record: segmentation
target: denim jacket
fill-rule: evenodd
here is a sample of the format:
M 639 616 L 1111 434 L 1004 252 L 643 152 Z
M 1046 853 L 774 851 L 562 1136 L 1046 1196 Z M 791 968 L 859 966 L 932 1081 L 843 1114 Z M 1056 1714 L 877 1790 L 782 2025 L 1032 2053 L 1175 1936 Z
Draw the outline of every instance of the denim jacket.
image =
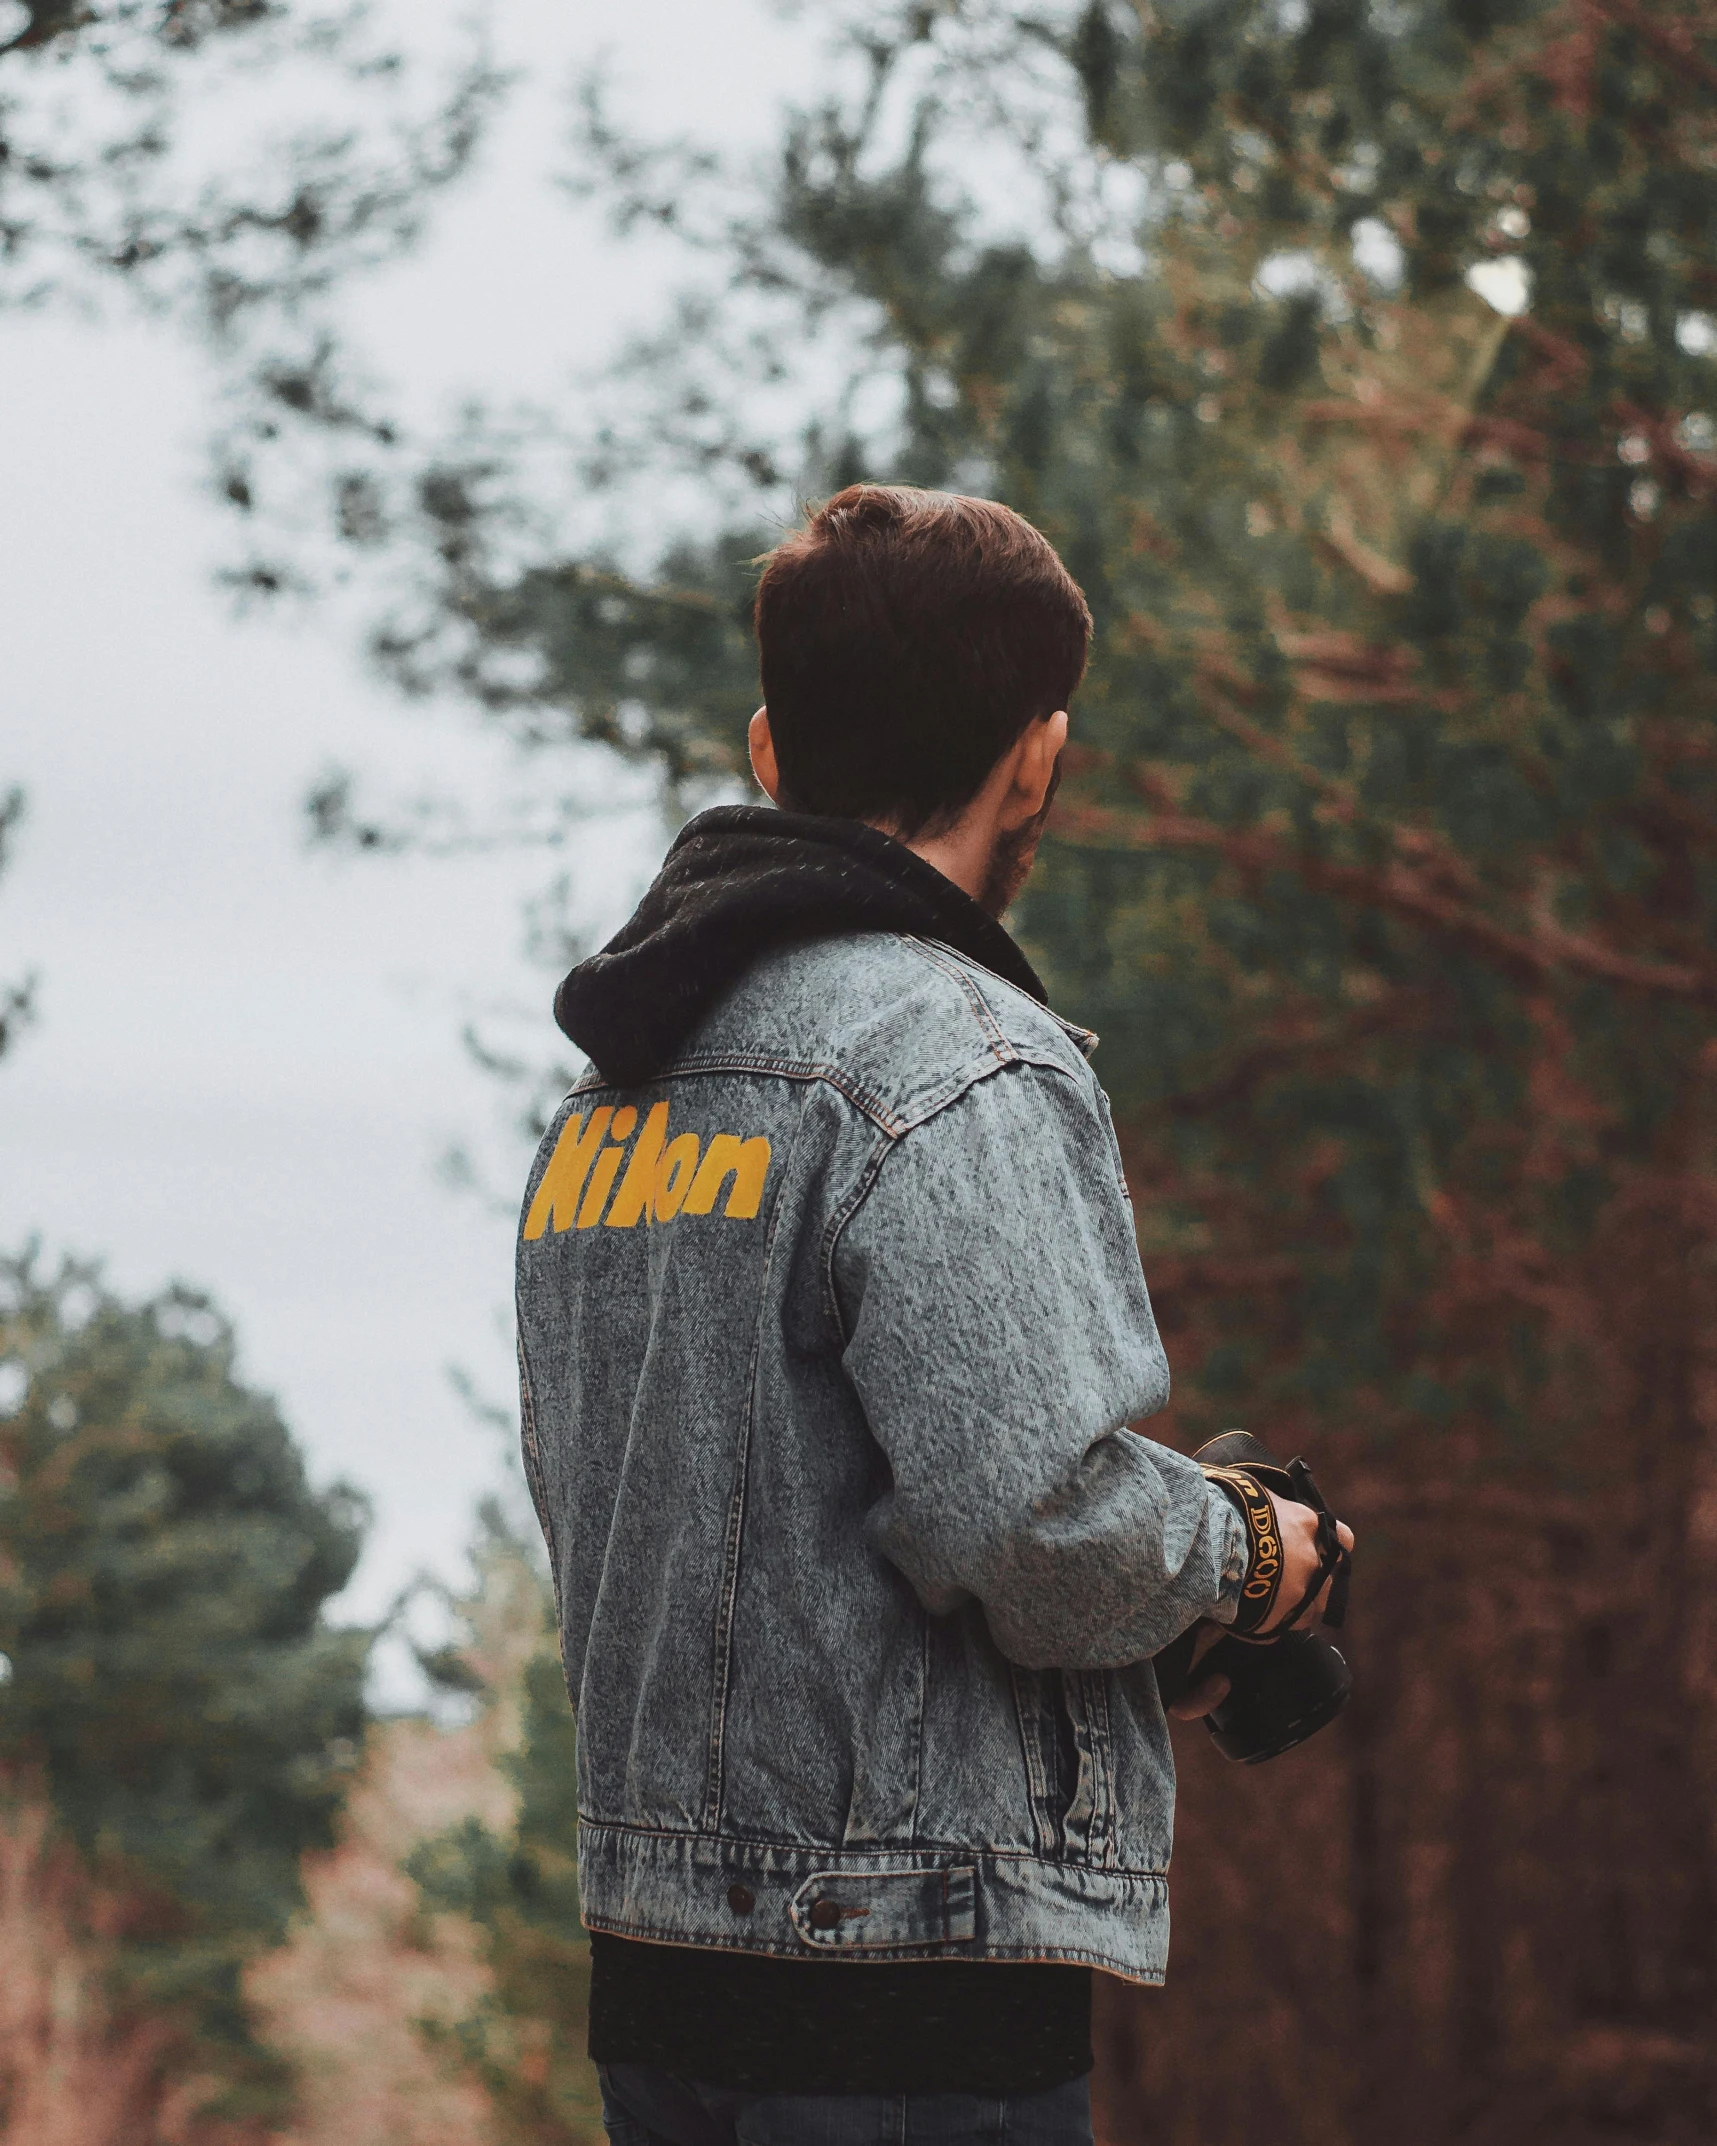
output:
M 543 1141 L 528 1187 L 517 1265 L 525 1464 L 552 1562 L 567 1682 L 578 1719 L 579 1869 L 587 1924 L 633 1937 L 787 1957 L 1084 1961 L 1146 1983 L 1163 1979 L 1175 1768 L 1149 1658 L 1200 1617 L 1231 1620 L 1247 1557 L 1240 1519 L 1191 1461 L 1126 1427 L 1163 1406 L 1168 1388 L 1107 1103 L 1085 1059 L 1092 1039 L 943 944 L 867 932 L 766 953 L 648 1085 L 620 1091 L 593 1071 L 570 1094 Z

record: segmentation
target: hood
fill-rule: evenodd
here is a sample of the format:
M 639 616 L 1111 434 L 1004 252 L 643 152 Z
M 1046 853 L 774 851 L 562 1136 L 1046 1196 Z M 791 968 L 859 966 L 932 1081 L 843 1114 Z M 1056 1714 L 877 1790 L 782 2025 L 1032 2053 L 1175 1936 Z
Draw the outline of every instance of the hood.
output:
M 633 917 L 601 951 L 569 972 L 555 996 L 555 1017 L 564 1034 L 588 1054 L 605 1080 L 622 1088 L 640 1085 L 672 1061 L 703 1016 L 728 994 L 759 956 L 778 947 L 862 931 L 892 932 L 940 941 L 1046 1004 L 1045 988 L 1008 933 L 973 899 L 905 845 L 862 822 L 785 812 L 759 805 L 708 810 L 687 823 Z

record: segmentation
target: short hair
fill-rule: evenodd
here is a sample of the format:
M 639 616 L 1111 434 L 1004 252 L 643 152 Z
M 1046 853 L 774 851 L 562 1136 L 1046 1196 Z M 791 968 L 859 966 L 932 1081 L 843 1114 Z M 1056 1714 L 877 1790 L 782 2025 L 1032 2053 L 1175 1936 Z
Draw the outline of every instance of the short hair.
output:
M 1085 599 L 1048 540 L 1017 513 L 993 501 L 899 486 L 864 484 L 841 490 L 770 554 L 757 590 L 754 614 L 763 685 L 785 806 L 802 812 L 879 821 L 908 837 L 952 823 L 1031 722 L 1066 706 L 1085 669 L 1092 623 Z

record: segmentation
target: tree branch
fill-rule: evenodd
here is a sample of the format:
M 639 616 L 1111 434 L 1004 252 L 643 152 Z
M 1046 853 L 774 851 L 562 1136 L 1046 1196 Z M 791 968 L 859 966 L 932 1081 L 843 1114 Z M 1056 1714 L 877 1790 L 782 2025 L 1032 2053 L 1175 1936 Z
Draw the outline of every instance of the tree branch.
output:
M 1057 807 L 1052 824 L 1057 839 L 1076 847 L 1201 851 L 1218 856 L 1245 873 L 1286 872 L 1313 888 L 1365 906 L 1383 909 L 1461 943 L 1476 954 L 1514 973 L 1546 978 L 1570 971 L 1656 996 L 1717 1005 L 1717 970 L 1639 959 L 1541 920 L 1524 929 L 1509 927 L 1432 886 L 1421 874 L 1397 860 L 1381 868 L 1354 866 L 1310 856 L 1277 837 L 1257 831 L 1237 831 L 1178 812 L 1137 819 L 1109 808 L 1070 801 Z

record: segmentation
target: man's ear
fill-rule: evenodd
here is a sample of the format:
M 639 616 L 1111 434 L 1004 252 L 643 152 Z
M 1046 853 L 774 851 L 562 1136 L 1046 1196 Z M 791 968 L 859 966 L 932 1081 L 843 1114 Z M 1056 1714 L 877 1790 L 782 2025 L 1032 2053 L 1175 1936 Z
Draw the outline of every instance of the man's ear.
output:
M 1014 772 L 999 820 L 1002 831 L 1009 832 L 1031 820 L 1042 810 L 1068 735 L 1069 718 L 1066 710 L 1057 710 L 1042 721 L 1030 722 L 1014 748 Z
M 751 718 L 748 731 L 748 745 L 750 761 L 755 779 L 772 803 L 777 802 L 780 784 L 774 745 L 766 708 L 760 707 Z

